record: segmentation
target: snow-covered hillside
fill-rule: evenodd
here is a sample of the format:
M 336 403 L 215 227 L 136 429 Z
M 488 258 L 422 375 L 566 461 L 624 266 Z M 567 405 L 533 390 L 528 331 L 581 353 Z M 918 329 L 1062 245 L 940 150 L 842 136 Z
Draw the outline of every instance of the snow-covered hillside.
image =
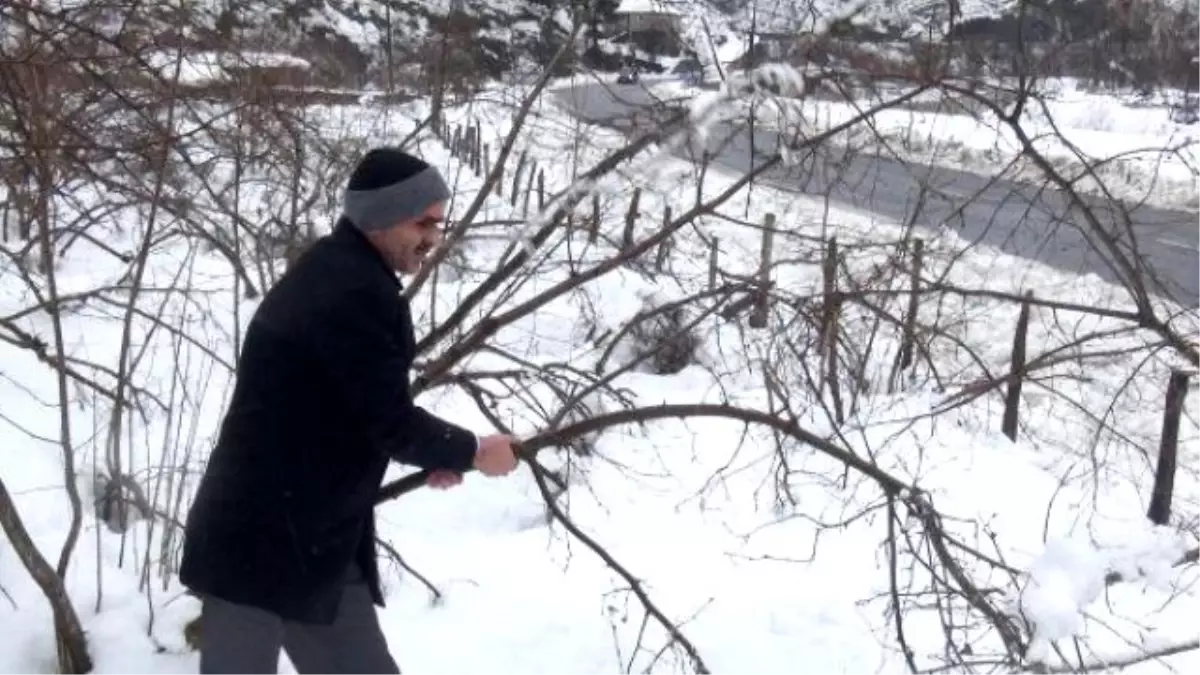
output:
M 182 42 L 197 49 L 237 40 L 249 49 L 290 51 L 317 60 L 331 59 L 358 68 L 377 63 L 386 48 L 403 60 L 418 58 L 423 47 L 448 16 L 464 17 L 494 64 L 509 66 L 534 56 L 551 33 L 565 34 L 577 10 L 572 4 L 537 0 L 436 0 L 428 3 L 411 0 L 265 0 L 253 3 L 231 4 L 214 0 L 189 0 L 177 6 L 148 8 L 111 2 L 98 7 L 87 3 L 39 0 L 46 10 L 92 24 L 113 36 L 138 30 L 156 41 Z M 621 11 L 665 11 L 680 17 L 685 43 L 699 54 L 706 54 L 713 37 L 723 46 L 729 41 L 744 49 L 751 28 L 773 34 L 821 32 L 832 21 L 848 17 L 854 26 L 908 34 L 910 26 L 925 27 L 947 14 L 951 5 L 947 0 L 865 3 L 860 0 L 822 0 L 818 2 L 791 0 L 759 0 L 731 3 L 712 0 L 664 0 L 652 8 L 606 0 L 578 15 L 600 30 L 599 40 L 606 40 Z M 961 20 L 1002 15 L 1012 4 L 995 0 L 969 0 L 953 3 Z
M 824 24 L 840 17 L 847 17 L 856 26 L 882 32 L 893 32 L 918 36 L 929 31 L 931 21 L 940 24 L 948 19 L 953 9 L 959 12 L 959 20 L 998 17 L 1012 10 L 1015 3 L 1011 0 L 969 0 L 951 3 L 947 0 L 884 0 L 877 2 L 864 2 L 860 0 L 825 0 L 815 3 L 808 0 L 755 0 L 732 8 L 728 23 L 734 30 L 747 31 L 753 26 L 766 33 L 821 32 Z

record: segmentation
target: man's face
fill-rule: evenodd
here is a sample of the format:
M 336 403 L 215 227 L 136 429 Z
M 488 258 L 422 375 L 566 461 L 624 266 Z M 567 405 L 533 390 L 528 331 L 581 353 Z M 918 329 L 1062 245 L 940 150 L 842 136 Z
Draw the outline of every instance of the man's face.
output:
M 432 252 L 442 241 L 443 236 L 442 227 L 444 220 L 444 202 L 438 202 L 433 204 L 417 217 L 401 223 L 380 233 L 377 243 L 394 270 L 402 274 L 416 274 Z

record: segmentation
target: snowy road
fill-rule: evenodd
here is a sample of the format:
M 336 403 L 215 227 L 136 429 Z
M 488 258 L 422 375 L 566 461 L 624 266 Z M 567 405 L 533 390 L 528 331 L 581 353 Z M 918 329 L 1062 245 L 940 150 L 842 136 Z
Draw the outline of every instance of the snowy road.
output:
M 836 205 L 869 211 L 890 222 L 913 222 L 924 228 L 951 227 L 969 241 L 1043 263 L 1062 271 L 1095 276 L 1111 282 L 1119 282 L 1119 275 L 1081 232 L 1090 231 L 1081 215 L 1062 194 L 1027 185 L 947 168 L 934 168 L 871 155 L 855 154 L 847 157 L 831 147 L 817 166 L 774 167 L 760 183 L 818 198 L 828 197 Z M 1200 237 L 1196 213 L 1143 206 L 1126 205 L 1132 209 L 1136 247 L 1143 263 L 1157 281 L 1151 288 L 1152 293 L 1194 308 L 1200 305 Z M 656 114 L 653 94 L 641 86 L 592 83 L 558 90 L 554 94 L 571 113 L 587 121 L 624 129 L 650 122 Z M 751 168 L 750 133 L 729 124 L 711 134 L 707 143 L 717 165 L 740 174 Z M 1130 234 L 1112 226 L 1115 221 L 1112 207 L 1099 197 L 1086 199 L 1109 232 L 1114 232 L 1127 250 L 1132 250 Z M 780 142 L 778 133 L 760 130 L 754 134 L 754 165 L 768 158 Z M 931 187 L 920 204 L 921 185 Z M 640 121 L 630 122 L 635 111 Z

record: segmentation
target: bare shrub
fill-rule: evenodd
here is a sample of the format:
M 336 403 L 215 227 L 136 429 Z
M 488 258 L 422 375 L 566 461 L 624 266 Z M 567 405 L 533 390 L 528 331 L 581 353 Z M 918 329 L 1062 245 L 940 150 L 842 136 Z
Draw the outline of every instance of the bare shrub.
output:
M 702 342 L 694 326 L 689 324 L 689 312 L 686 306 L 675 303 L 656 300 L 651 294 L 643 298 L 644 310 L 627 321 L 621 329 L 628 332 L 623 335 L 619 333 L 613 340 L 629 339 L 629 359 L 644 363 L 649 372 L 659 375 L 672 375 L 697 362 L 697 353 Z

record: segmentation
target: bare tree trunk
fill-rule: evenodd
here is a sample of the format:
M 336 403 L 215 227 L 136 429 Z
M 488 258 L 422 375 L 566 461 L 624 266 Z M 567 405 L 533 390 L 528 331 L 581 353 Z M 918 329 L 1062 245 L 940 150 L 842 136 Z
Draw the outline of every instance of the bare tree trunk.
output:
M 445 78 L 446 62 L 448 54 L 448 34 L 449 26 L 445 25 L 442 30 L 439 45 L 439 53 L 434 62 L 434 73 L 430 107 L 430 117 L 431 125 L 435 128 L 439 128 L 442 118 L 442 111 L 444 106 L 445 90 Z
M 51 606 L 54 617 L 59 672 L 69 674 L 90 672 L 93 666 L 82 626 L 68 595 L 63 581 L 36 547 L 16 510 L 15 504 L 2 479 L 0 479 L 0 524 L 22 563 L 41 589 Z

